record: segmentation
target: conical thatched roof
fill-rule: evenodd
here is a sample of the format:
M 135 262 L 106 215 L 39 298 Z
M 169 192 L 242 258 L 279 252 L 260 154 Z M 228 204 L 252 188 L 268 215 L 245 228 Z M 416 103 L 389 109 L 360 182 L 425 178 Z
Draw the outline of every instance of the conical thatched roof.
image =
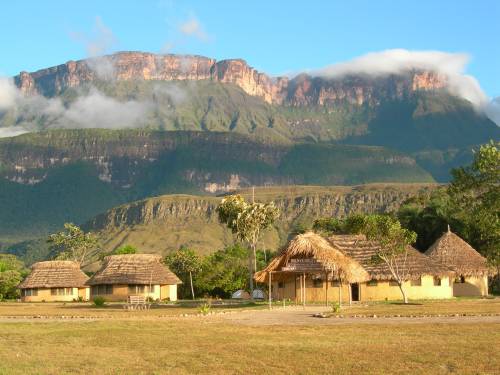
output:
M 291 259 L 297 259 L 312 258 L 322 265 L 324 269 L 332 272 L 335 278 L 341 278 L 349 283 L 363 282 L 369 280 L 369 275 L 357 261 L 345 255 L 338 249 L 333 246 L 328 240 L 313 232 L 309 232 L 295 236 L 284 248 L 279 255 L 271 261 L 269 265 L 263 270 L 255 274 L 254 279 L 259 282 L 265 282 L 269 271 L 281 271 L 282 267 L 286 266 Z
M 391 280 L 393 277 L 387 265 L 383 262 L 373 262 L 378 250 L 381 246 L 372 241 L 368 241 L 364 235 L 334 235 L 329 238 L 332 244 L 342 250 L 345 254 L 359 262 L 370 275 L 370 278 L 376 280 Z M 444 276 L 449 276 L 454 273 L 451 269 L 419 252 L 410 246 L 407 253 L 406 267 L 408 271 L 408 277 L 413 280 L 423 275 Z
M 123 255 L 114 255 L 106 257 L 100 270 L 95 273 L 87 282 L 88 285 L 113 284 L 137 284 L 141 285 L 156 284 L 164 285 L 169 284 L 180 284 L 181 280 L 176 275 L 170 271 L 166 265 L 162 263 L 161 256 L 150 254 L 125 254 Z
M 89 277 L 82 272 L 78 263 L 71 261 L 45 261 L 33 264 L 31 268 L 31 272 L 19 286 L 20 289 L 35 288 L 80 287 L 84 287 Z
M 486 259 L 483 257 L 465 241 L 449 230 L 445 233 L 425 252 L 429 257 L 453 269 L 457 274 L 465 276 L 480 276 L 488 274 L 489 268 L 488 268 Z

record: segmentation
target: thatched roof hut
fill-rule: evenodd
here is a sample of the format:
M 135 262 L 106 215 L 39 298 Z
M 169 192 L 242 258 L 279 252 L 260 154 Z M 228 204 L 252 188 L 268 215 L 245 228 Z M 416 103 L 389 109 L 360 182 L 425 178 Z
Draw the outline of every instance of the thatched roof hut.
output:
M 484 276 L 488 274 L 489 268 L 487 264 L 487 260 L 483 257 L 465 241 L 448 229 L 426 252 L 425 254 L 431 258 L 451 268 L 458 274 L 466 277 L 473 276 Z
M 86 274 L 82 272 L 78 263 L 71 261 L 44 261 L 33 264 L 31 268 L 31 272 L 19 286 L 20 289 L 47 288 L 84 288 L 86 282 L 89 278 Z
M 348 283 L 354 283 L 363 282 L 369 280 L 369 275 L 359 263 L 358 261 L 347 256 L 338 249 L 333 246 L 327 239 L 313 232 L 308 232 L 296 236 L 283 248 L 278 256 L 272 260 L 268 266 L 263 270 L 255 274 L 254 279 L 258 282 L 266 282 L 269 272 L 279 272 L 288 264 L 291 259 L 297 259 L 312 258 L 318 262 L 324 270 L 332 273 L 334 278 L 341 278 Z
M 152 254 L 126 254 L 122 255 L 112 255 L 105 258 L 102 267 L 88 280 L 87 285 L 120 284 L 129 284 L 146 285 L 150 284 L 163 285 L 167 284 L 172 285 L 182 283 L 180 279 L 163 264 L 161 256 Z
M 387 265 L 383 262 L 379 261 L 375 261 L 377 252 L 381 246 L 375 242 L 367 240 L 364 235 L 332 235 L 329 239 L 332 244 L 343 252 L 348 256 L 358 261 L 369 274 L 371 279 L 376 280 L 391 280 L 393 277 Z M 449 276 L 454 273 L 451 269 L 421 253 L 409 245 L 406 263 L 406 267 L 409 279 L 417 279 L 426 274 L 438 277 Z

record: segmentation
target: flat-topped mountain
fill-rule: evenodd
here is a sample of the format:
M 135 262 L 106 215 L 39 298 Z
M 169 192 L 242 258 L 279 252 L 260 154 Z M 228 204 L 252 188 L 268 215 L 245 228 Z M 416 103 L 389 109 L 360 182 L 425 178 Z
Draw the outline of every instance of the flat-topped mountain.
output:
M 291 79 L 287 77 L 271 77 L 252 68 L 243 59 L 232 59 L 217 61 L 211 58 L 189 55 L 162 55 L 140 52 L 121 52 L 108 56 L 74 61 L 32 73 L 22 72 L 15 78 L 15 82 L 25 95 L 41 94 L 47 96 L 59 95 L 67 89 L 103 80 L 128 81 L 146 80 L 147 81 L 208 80 L 236 85 L 249 95 L 256 96 L 271 104 L 281 104 L 293 106 L 325 105 L 345 102 L 356 105 L 371 104 L 379 104 L 381 94 L 386 98 L 396 99 L 417 91 L 433 90 L 445 88 L 447 84 L 446 77 L 437 73 L 422 71 L 411 71 L 403 75 L 395 75 L 382 79 L 371 79 L 367 77 L 351 76 L 341 79 L 332 79 L 316 78 L 303 74 Z

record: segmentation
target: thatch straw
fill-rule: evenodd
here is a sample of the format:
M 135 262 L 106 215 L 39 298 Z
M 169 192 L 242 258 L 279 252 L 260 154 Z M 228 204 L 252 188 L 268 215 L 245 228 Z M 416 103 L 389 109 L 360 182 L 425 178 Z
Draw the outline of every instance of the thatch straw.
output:
M 80 288 L 85 286 L 85 282 L 88 280 L 88 276 L 81 271 L 78 263 L 71 261 L 46 261 L 33 264 L 31 273 L 26 278 L 18 287 L 22 289 L 33 288 L 43 288 L 74 287 Z
M 441 236 L 426 252 L 429 257 L 453 269 L 457 274 L 465 276 L 482 276 L 487 275 L 489 270 L 486 259 L 482 256 L 466 242 L 458 236 L 450 231 L 448 231 Z
M 326 272 L 333 273 L 335 278 L 339 278 L 348 283 L 352 283 L 363 282 L 369 280 L 369 275 L 357 261 L 348 257 L 339 250 L 331 245 L 328 240 L 313 232 L 306 232 L 308 233 L 298 235 L 291 240 L 281 251 L 280 255 L 273 259 L 265 269 L 255 274 L 254 279 L 259 282 L 266 282 L 269 271 L 280 271 L 282 267 L 286 265 L 290 259 L 294 259 L 313 258 L 321 264 Z
M 170 271 L 166 265 L 161 262 L 161 256 L 150 254 L 127 254 L 123 255 L 114 255 L 106 257 L 100 270 L 95 273 L 87 283 L 87 285 L 116 284 L 136 284 L 143 285 L 154 284 L 167 285 L 180 284 L 181 280 L 176 275 Z
M 378 280 L 391 280 L 393 277 L 387 265 L 381 261 L 376 261 L 376 255 L 381 246 L 372 241 L 368 241 L 364 235 L 334 235 L 329 238 L 330 242 L 335 246 L 342 250 L 345 254 L 359 262 L 369 274 L 371 279 Z M 406 267 L 400 270 L 407 274 L 409 279 L 416 279 L 424 275 L 430 275 L 439 277 L 446 276 L 452 276 L 454 272 L 451 269 L 419 252 L 409 245 L 406 263 Z

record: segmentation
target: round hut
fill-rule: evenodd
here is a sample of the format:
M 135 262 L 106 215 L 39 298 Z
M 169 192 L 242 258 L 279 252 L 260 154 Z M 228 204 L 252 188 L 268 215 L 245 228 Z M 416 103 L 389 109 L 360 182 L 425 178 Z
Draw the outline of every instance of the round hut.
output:
M 488 278 L 489 268 L 487 264 L 487 260 L 466 242 L 449 229 L 424 253 L 431 258 L 452 269 L 455 273 L 455 278 L 453 284 L 453 296 L 484 296 L 488 295 Z
M 131 296 L 142 296 L 156 300 L 168 300 L 173 301 L 177 300 L 177 286 L 181 281 L 162 261 L 162 256 L 151 254 L 124 254 L 122 255 L 114 255 L 106 257 L 101 268 L 89 279 L 87 283 L 91 288 L 90 292 L 91 300 L 97 296 L 102 296 L 108 301 L 125 301 Z
M 283 249 L 278 256 L 272 260 L 264 270 L 256 273 L 254 278 L 257 282 L 268 283 L 272 299 L 288 299 L 293 300 L 297 303 L 315 302 L 350 301 L 353 286 L 370 279 L 365 269 L 355 260 L 347 256 L 323 237 L 313 232 L 309 232 L 295 236 Z
M 82 272 L 78 263 L 71 261 L 45 261 L 33 264 L 31 268 L 31 272 L 19 286 L 21 290 L 21 300 L 27 302 L 71 301 L 76 300 L 89 300 L 89 288 L 85 284 L 89 277 Z

